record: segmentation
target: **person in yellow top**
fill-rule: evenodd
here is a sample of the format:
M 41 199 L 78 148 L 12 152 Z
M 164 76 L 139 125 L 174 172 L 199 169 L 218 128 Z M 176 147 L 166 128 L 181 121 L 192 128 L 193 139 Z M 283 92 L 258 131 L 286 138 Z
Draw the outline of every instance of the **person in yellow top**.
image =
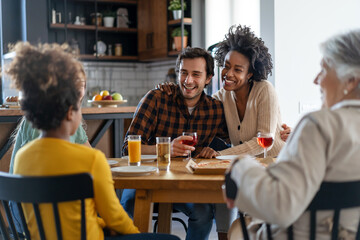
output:
M 130 238 L 125 236 L 111 237 L 111 239 L 143 239 L 137 228 L 122 207 L 115 193 L 110 168 L 103 153 L 83 145 L 71 143 L 68 138 L 75 133 L 82 119 L 81 108 L 81 101 L 84 95 L 84 89 L 85 75 L 81 63 L 74 58 L 57 44 L 46 44 L 36 47 L 26 43 L 17 43 L 14 48 L 16 55 L 6 72 L 12 79 L 14 84 L 23 94 L 21 101 L 21 107 L 27 119 L 33 126 L 41 131 L 40 137 L 28 143 L 18 151 L 15 157 L 14 173 L 29 176 L 46 176 L 72 174 L 87 172 L 91 174 L 93 179 L 94 198 L 86 200 L 86 217 L 87 239 L 100 240 L 105 238 L 103 228 L 107 228 L 118 234 L 135 234 Z M 64 239 L 80 239 L 80 204 L 76 201 L 59 204 L 60 217 Z M 49 204 L 41 204 L 40 209 L 47 239 L 56 239 L 56 233 L 52 209 Z M 23 204 L 25 216 L 32 239 L 40 239 L 32 206 L 27 204 Z M 148 235 L 145 239 L 158 239 Z

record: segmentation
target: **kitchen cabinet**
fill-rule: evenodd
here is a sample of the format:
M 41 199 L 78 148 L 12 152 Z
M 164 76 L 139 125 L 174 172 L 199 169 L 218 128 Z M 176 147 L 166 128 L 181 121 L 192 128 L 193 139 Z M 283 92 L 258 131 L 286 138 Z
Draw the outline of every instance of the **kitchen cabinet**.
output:
M 87 60 L 140 61 L 153 61 L 167 59 L 178 56 L 179 51 L 175 51 L 171 33 L 174 28 L 180 27 L 183 21 L 185 29 L 189 32 L 188 41 L 188 47 L 191 42 L 191 1 L 186 1 L 187 8 L 184 14 L 184 19 L 173 20 L 171 11 L 167 9 L 170 0 L 48 0 L 49 24 L 49 29 L 48 34 L 49 42 L 68 43 L 78 50 L 81 60 Z M 130 23 L 128 28 L 111 27 L 105 27 L 101 24 L 97 24 L 94 20 L 101 21 L 103 20 L 93 17 L 97 13 L 103 13 L 110 10 L 114 12 L 119 8 L 127 8 Z M 122 43 L 122 56 L 114 56 L 115 52 L 115 44 Z M 104 55 L 101 49 L 103 46 L 95 45 L 99 41 L 104 42 L 107 49 Z M 84 19 L 85 25 L 75 24 L 75 19 Z M 109 46 L 111 49 L 111 55 L 109 55 Z
M 171 35 L 171 31 L 175 28 L 181 26 L 181 19 L 173 20 L 172 13 L 167 9 L 170 0 L 138 0 L 138 55 L 140 61 L 151 61 L 167 59 L 177 57 L 179 51 L 174 51 L 173 42 Z M 190 18 L 191 12 L 191 1 L 186 1 L 187 9 L 184 14 L 185 18 L 183 19 L 185 27 L 189 33 L 188 42 L 188 46 L 190 46 L 191 40 L 191 29 L 192 19 Z
M 138 30 L 137 25 L 137 0 L 48 0 L 48 19 L 49 25 L 48 34 L 49 42 L 53 42 L 62 43 L 67 42 L 73 47 L 74 51 L 78 52 L 81 60 L 120 60 L 127 61 L 138 60 L 137 43 L 137 34 Z M 103 20 L 102 16 L 96 17 L 95 13 L 105 14 L 105 12 L 115 14 L 121 8 L 125 8 L 128 13 L 129 22 L 128 27 L 117 27 L 116 18 L 113 27 L 107 27 L 103 26 Z M 122 56 L 115 56 L 115 44 L 122 44 Z M 103 51 L 105 45 L 107 51 Z
M 143 61 L 160 59 L 167 58 L 168 47 L 167 24 L 167 0 L 138 0 L 138 50 L 139 60 Z

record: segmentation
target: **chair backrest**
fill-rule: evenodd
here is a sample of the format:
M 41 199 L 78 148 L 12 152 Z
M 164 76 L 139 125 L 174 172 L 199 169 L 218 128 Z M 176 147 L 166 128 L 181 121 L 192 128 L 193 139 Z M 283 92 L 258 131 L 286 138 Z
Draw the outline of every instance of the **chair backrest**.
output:
M 312 201 L 308 206 L 307 211 L 310 211 L 310 240 L 315 240 L 316 234 L 316 211 L 332 210 L 334 212 L 333 217 L 333 225 L 331 235 L 331 240 L 337 240 L 339 232 L 339 221 L 340 217 L 341 209 L 345 209 L 349 208 L 360 207 L 360 181 L 354 181 L 350 182 L 323 182 L 321 185 L 319 190 Z M 244 237 L 245 240 L 249 239 L 246 227 L 245 220 L 242 213 L 240 213 L 240 219 Z M 287 231 L 288 237 L 289 240 L 293 240 L 293 228 L 294 227 L 290 226 Z M 267 230 L 267 235 L 269 240 L 272 239 L 270 227 L 270 224 L 266 224 Z M 356 240 L 360 240 L 360 218 L 356 235 Z
M 51 203 L 53 208 L 54 217 L 58 239 L 62 239 L 61 225 L 58 208 L 58 203 L 61 202 L 81 200 L 81 240 L 86 239 L 85 198 L 93 198 L 93 187 L 91 174 L 85 173 L 75 174 L 69 175 L 33 177 L 16 175 L 5 173 L 0 173 L 0 199 L 2 207 L 4 208 L 9 227 L 15 239 L 19 239 L 14 223 L 14 220 L 9 208 L 9 201 L 15 202 L 19 210 L 21 222 L 23 228 L 27 239 L 31 239 L 26 223 L 23 210 L 22 211 L 21 203 L 32 203 L 39 233 L 41 239 L 45 239 L 45 234 L 39 209 L 39 204 L 44 203 Z M 8 230 L 5 223 L 4 218 L 0 214 L 0 227 L 4 240 L 10 239 Z

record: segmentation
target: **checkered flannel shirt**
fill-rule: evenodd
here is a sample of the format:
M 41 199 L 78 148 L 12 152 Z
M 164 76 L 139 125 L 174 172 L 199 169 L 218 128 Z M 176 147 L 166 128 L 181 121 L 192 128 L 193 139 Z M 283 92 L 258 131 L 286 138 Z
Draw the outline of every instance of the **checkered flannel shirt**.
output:
M 191 154 L 196 155 L 204 148 L 208 146 L 215 137 L 219 137 L 229 143 L 229 137 L 222 103 L 207 95 L 203 92 L 197 105 L 190 116 L 190 114 L 178 87 L 177 87 L 174 94 L 169 95 L 159 90 L 150 90 L 142 99 L 139 103 L 130 126 L 125 137 L 129 135 L 141 135 L 142 144 L 147 145 L 156 145 L 156 137 L 171 137 L 171 140 L 182 135 L 182 132 L 197 132 L 198 136 L 198 142 L 195 147 L 197 149 Z M 127 146 L 128 148 L 127 137 L 125 139 L 122 151 L 123 155 L 127 155 Z

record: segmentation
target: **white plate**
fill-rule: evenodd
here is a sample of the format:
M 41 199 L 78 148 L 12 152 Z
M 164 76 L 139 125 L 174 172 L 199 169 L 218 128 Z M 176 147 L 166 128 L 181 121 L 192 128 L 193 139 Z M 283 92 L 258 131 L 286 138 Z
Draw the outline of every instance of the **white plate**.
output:
M 157 156 L 155 155 L 141 155 L 141 161 L 144 162 L 149 162 L 153 161 L 157 159 Z M 128 156 L 123 156 L 122 159 L 124 159 L 128 160 Z
M 119 163 L 118 161 L 114 160 L 107 160 L 108 164 L 111 166 L 113 166 Z
M 115 167 L 110 170 L 120 175 L 125 176 L 136 176 L 147 175 L 153 172 L 157 171 L 157 169 L 156 167 L 148 166 L 125 166 L 121 167 Z
M 233 160 L 237 158 L 238 157 L 240 156 L 238 155 L 225 155 L 223 156 L 216 156 L 216 159 L 223 160 Z

